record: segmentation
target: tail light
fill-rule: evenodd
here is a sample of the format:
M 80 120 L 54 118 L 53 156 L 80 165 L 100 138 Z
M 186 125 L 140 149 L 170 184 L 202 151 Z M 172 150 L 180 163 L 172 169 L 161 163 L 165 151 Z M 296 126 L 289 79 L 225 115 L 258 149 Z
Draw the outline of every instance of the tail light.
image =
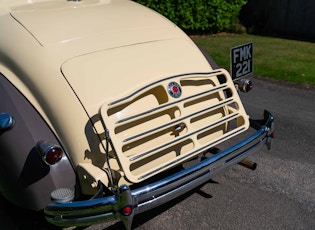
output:
M 59 146 L 50 142 L 46 141 L 39 141 L 36 146 L 38 151 L 40 154 L 42 159 L 45 163 L 49 165 L 53 165 L 57 163 L 61 160 L 64 153 L 63 149 Z
M 251 80 L 247 79 L 241 79 L 237 81 L 236 81 L 238 89 L 243 92 L 248 92 L 252 89 L 253 85 Z
M 132 215 L 131 214 L 133 210 L 131 206 L 126 206 L 122 209 L 122 213 L 125 217 L 126 216 Z

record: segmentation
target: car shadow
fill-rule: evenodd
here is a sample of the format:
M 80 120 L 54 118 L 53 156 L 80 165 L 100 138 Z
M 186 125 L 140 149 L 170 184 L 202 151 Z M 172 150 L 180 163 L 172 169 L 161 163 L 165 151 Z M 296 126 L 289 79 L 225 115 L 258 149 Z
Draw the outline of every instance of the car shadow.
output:
M 204 186 L 204 185 L 209 183 L 213 184 L 217 184 L 219 182 L 214 181 L 211 179 L 205 183 L 186 193 L 160 206 L 148 211 L 135 216 L 132 227 L 135 228 L 140 226 L 144 224 L 159 215 L 166 211 L 175 206 L 194 194 L 198 194 L 206 199 L 208 199 L 212 198 L 212 195 L 205 192 L 200 189 Z M 109 229 L 107 230 L 111 230 L 113 229 Z
M 17 229 L 15 230 L 24 229 L 35 229 L 56 230 L 60 228 L 58 228 L 49 224 L 45 219 L 42 213 L 40 212 L 36 212 L 23 209 L 14 205 L 10 203 L 0 194 L 0 229 Z
M 5 198 L 0 195 L 0 221 L 1 229 L 17 229 L 15 230 L 24 229 L 55 230 L 62 229 L 48 223 L 45 219 L 43 213 L 39 212 L 35 212 L 23 209 L 16 206 L 8 202 Z M 209 183 L 213 184 L 217 184 L 219 183 L 210 179 L 209 181 L 190 191 L 164 204 L 153 209 L 140 214 L 134 217 L 132 225 L 132 229 L 140 227 L 157 216 L 170 209 L 189 197 L 194 194 L 198 194 L 206 199 L 212 198 L 212 195 L 202 191 L 201 189 L 204 185 Z M 112 224 L 103 227 L 100 229 L 109 230 L 118 230 L 125 229 L 121 221 L 119 221 Z M 81 230 L 88 229 L 91 227 L 72 227 L 71 230 Z

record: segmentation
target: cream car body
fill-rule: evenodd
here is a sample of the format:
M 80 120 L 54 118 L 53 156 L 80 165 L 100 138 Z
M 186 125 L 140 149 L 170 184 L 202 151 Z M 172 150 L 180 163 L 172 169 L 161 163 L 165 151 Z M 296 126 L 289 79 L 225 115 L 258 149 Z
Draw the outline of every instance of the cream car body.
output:
M 40 210 L 49 205 L 52 193 L 60 188 L 65 188 L 62 199 L 63 204 L 51 205 L 46 209 L 47 219 L 53 223 L 61 226 L 84 225 L 120 218 L 130 227 L 132 216 L 149 208 L 139 204 L 144 190 L 153 192 L 151 185 L 159 187 L 166 181 L 147 182 L 162 173 L 204 153 L 208 149 L 248 129 L 250 122 L 227 70 L 216 68 L 190 39 L 176 26 L 160 15 L 131 1 L 119 0 L 84 0 L 80 1 L 50 0 L 18 1 L 0 0 L 0 71 L 2 94 L 0 105 L 1 123 L 0 150 L 6 153 L 9 163 L 2 167 L 3 172 L 10 171 L 7 176 L 2 176 L 0 182 L 1 193 L 9 200 L 25 208 Z M 38 141 L 48 141 L 62 147 L 64 154 L 60 162 L 49 166 L 38 162 L 33 165 L 32 160 L 38 151 Z M 69 190 L 76 191 L 76 195 L 102 195 L 91 203 L 72 202 L 67 197 Z M 102 217 L 90 212 L 91 217 L 84 220 L 77 216 L 95 205 L 99 206 L 101 202 L 106 213 Z M 261 132 L 255 135 L 265 137 L 259 144 L 265 143 L 270 133 L 272 116 L 266 116 L 268 126 L 259 127 Z M 212 158 L 210 173 L 230 165 L 226 159 L 224 164 Z M 234 152 L 230 157 L 235 164 L 248 155 Z M 3 120 L 12 117 L 16 122 L 7 128 Z M 63 217 L 66 212 L 77 208 L 71 217 Z M 228 131 L 231 121 L 237 123 L 232 132 Z M 37 170 L 43 174 L 36 178 L 30 171 Z M 27 104 L 29 110 L 20 109 L 19 104 Z M 142 191 L 138 188 L 148 183 L 153 183 Z M 18 150 L 16 146 L 23 142 L 28 142 Z M 42 123 L 43 129 L 36 128 L 40 119 Z M 181 185 L 177 184 L 172 186 L 186 186 L 191 178 Z M 147 202 L 152 193 L 144 194 Z M 101 186 L 107 187 L 110 192 L 102 191 Z M 18 157 L 16 151 L 24 152 Z M 131 192 L 134 185 L 139 187 Z M 181 194 L 180 192 L 167 199 Z

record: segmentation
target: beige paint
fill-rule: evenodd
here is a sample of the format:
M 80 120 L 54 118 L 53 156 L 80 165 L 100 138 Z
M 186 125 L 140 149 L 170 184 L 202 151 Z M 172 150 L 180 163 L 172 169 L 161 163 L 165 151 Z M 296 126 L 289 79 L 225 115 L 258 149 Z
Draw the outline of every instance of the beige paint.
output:
M 249 126 L 248 118 L 237 93 L 234 84 L 226 70 L 221 69 L 208 73 L 198 73 L 174 77 L 170 79 L 166 78 L 140 88 L 130 94 L 111 99 L 104 104 L 101 109 L 102 118 L 108 129 L 117 155 L 128 180 L 135 183 L 146 179 L 163 171 L 195 157 L 210 148 L 246 130 Z M 182 95 L 178 98 L 172 97 L 167 91 L 169 82 L 176 82 L 181 85 Z M 225 76 L 227 81 L 222 83 L 217 80 L 219 75 Z M 227 97 L 223 90 L 231 90 L 233 97 Z M 231 128 L 234 122 L 236 126 Z
M 28 99 L 45 119 L 60 140 L 67 152 L 72 158 L 75 165 L 83 163 L 91 163 L 97 167 L 105 166 L 104 147 L 99 143 L 98 135 L 104 136 L 104 130 L 100 121 L 99 111 L 108 108 L 106 103 L 130 94 L 151 83 L 174 75 L 195 72 L 211 72 L 212 70 L 194 43 L 178 28 L 163 17 L 146 8 L 131 1 L 121 0 L 84 0 L 77 2 L 62 0 L 42 1 L 0 0 L 0 70 Z M 146 100 L 133 107 L 136 111 L 137 107 L 141 108 L 143 103 L 152 104 L 150 97 Z M 126 169 L 128 180 L 135 182 L 139 181 Z M 235 99 L 240 105 L 241 116 L 247 118 L 236 93 Z M 187 151 L 192 148 L 189 143 L 183 148 Z M 119 164 L 113 164 L 115 169 L 119 171 Z M 89 170 L 87 166 L 87 171 L 96 172 L 101 172 L 96 170 Z M 106 116 L 102 113 L 102 119 L 107 120 Z M 103 177 L 96 174 L 94 179 Z M 230 80 L 229 87 L 233 86 Z M 224 111 L 230 110 L 225 107 Z M 123 159 L 120 163 L 125 164 Z M 129 167 L 127 162 L 125 168 Z

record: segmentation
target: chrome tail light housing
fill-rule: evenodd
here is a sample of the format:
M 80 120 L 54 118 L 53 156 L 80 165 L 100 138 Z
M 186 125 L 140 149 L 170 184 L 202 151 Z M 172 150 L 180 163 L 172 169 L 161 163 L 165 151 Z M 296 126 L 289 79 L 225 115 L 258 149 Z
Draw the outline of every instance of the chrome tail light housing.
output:
M 59 162 L 62 158 L 64 154 L 64 153 L 63 149 L 59 146 L 55 144 L 48 141 L 39 141 L 36 146 L 37 149 L 43 161 L 48 165 L 53 165 Z
M 236 88 L 242 92 L 248 92 L 253 88 L 253 84 L 251 80 L 249 79 L 242 79 L 235 81 L 236 87 Z

